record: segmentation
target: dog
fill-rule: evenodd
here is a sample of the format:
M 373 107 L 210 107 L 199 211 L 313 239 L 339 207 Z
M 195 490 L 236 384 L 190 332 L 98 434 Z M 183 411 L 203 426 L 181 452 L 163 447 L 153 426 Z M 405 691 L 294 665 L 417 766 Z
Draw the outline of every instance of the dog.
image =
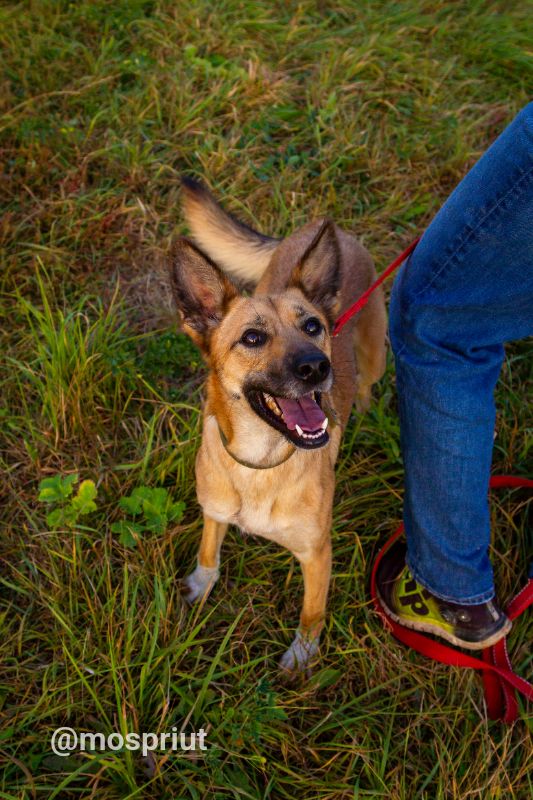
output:
M 229 524 L 287 547 L 301 563 L 304 583 L 303 605 L 295 637 L 279 664 L 290 673 L 305 670 L 318 654 L 320 632 L 324 624 L 331 569 L 331 525 L 335 480 L 334 469 L 342 435 L 355 401 L 358 412 L 367 409 L 372 387 L 385 370 L 387 322 L 383 294 L 379 288 L 362 311 L 344 327 L 338 338 L 331 338 L 333 320 L 377 278 L 370 254 L 354 237 L 326 218 L 314 220 L 282 240 L 260 234 L 226 212 L 202 184 L 187 178 L 183 180 L 183 211 L 194 240 L 182 236 L 173 241 L 169 261 L 171 287 L 184 330 L 199 347 L 208 365 L 201 444 L 196 459 L 197 498 L 205 516 L 196 569 L 183 581 L 188 602 L 206 597 L 219 577 L 220 549 Z

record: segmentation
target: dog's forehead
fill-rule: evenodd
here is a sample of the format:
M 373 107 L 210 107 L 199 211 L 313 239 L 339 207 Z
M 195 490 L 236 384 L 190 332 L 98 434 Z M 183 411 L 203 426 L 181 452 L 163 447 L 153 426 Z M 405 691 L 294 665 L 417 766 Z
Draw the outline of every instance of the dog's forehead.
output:
M 260 326 L 278 326 L 291 325 L 300 318 L 304 318 L 312 314 L 317 315 L 318 311 L 304 296 L 299 289 L 289 289 L 282 293 L 274 295 L 255 295 L 251 297 L 241 297 L 234 302 L 225 320 L 234 324 L 246 324 Z

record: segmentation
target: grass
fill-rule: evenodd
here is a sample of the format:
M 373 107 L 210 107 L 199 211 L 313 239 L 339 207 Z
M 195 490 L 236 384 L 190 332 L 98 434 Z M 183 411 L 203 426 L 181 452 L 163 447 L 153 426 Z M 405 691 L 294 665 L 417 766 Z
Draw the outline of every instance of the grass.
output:
M 392 641 L 368 605 L 367 580 L 374 553 L 401 516 L 402 476 L 392 364 L 378 389 L 372 411 L 350 423 L 340 458 L 334 520 L 334 572 L 322 663 L 309 681 L 286 686 L 275 667 L 297 624 L 301 590 L 300 572 L 289 553 L 232 531 L 224 545 L 221 582 L 206 605 L 189 612 L 180 601 L 177 581 L 194 563 L 200 525 L 192 477 L 204 370 L 193 347 L 176 330 L 162 266 L 172 234 L 181 230 L 178 177 L 183 170 L 206 179 L 234 212 L 273 235 L 283 235 L 313 215 L 328 214 L 357 232 L 382 269 L 424 226 L 468 168 L 527 100 L 533 85 L 531 14 L 525 3 L 469 0 L 463 3 L 347 0 L 338 3 L 136 0 L 5 2 L 0 9 L 2 216 L 0 220 L 2 305 L 5 313 L 1 334 L 2 514 L 1 559 L 0 798 L 289 798 L 422 800 L 528 798 L 533 794 L 531 720 L 526 707 L 512 729 L 487 721 L 478 676 L 425 661 Z M 531 343 L 510 345 L 497 394 L 499 413 L 494 472 L 532 473 Z M 51 732 L 61 724 L 92 732 L 208 729 L 206 754 L 157 754 L 143 761 L 137 753 L 111 752 L 56 758 L 49 747 Z M 523 583 L 531 544 L 531 511 L 524 493 L 504 491 L 493 497 L 494 559 L 500 596 L 506 599 Z M 140 486 L 163 487 L 186 506 L 184 518 L 161 532 L 144 532 L 135 547 L 123 545 L 110 527 L 123 517 L 118 501 Z M 97 510 L 60 529 L 47 525 L 47 507 L 37 500 L 42 479 L 75 474 L 97 484 Z M 531 676 L 531 620 L 522 619 L 511 637 L 512 658 L 519 673 Z

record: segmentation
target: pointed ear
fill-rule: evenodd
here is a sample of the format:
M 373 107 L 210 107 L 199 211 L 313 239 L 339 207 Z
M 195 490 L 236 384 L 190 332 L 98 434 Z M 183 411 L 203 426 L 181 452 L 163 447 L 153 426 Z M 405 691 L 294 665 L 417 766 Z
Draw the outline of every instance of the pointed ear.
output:
M 219 324 L 231 299 L 237 295 L 237 289 L 212 261 L 185 237 L 179 237 L 173 245 L 170 264 L 170 278 L 176 304 L 182 315 L 185 330 L 198 345 L 203 345 L 212 329 Z
M 333 321 L 339 305 L 338 294 L 340 287 L 340 247 L 336 236 L 334 223 L 330 219 L 325 219 L 316 235 L 293 271 L 290 282 L 290 286 L 295 286 L 301 289 L 310 302 L 322 309 L 330 321 Z

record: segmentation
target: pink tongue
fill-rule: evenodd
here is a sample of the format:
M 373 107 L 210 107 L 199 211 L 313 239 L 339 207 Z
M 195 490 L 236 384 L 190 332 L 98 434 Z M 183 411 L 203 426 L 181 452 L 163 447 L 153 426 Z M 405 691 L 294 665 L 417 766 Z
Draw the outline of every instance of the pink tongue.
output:
M 297 424 L 303 431 L 310 432 L 320 429 L 326 416 L 318 404 L 313 400 L 311 396 L 307 395 L 302 397 L 298 400 L 276 397 L 276 400 L 283 413 L 284 420 L 287 426 L 290 430 L 294 430 Z

